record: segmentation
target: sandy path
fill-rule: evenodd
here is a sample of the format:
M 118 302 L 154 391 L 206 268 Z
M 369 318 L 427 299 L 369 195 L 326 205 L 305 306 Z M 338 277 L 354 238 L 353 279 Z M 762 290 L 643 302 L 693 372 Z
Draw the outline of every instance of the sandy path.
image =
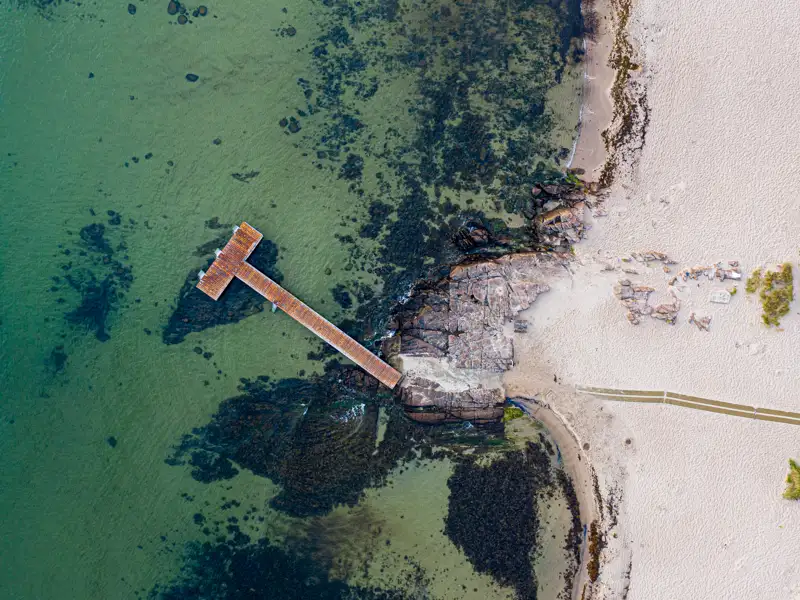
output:
M 798 261 L 800 245 L 800 126 L 793 115 L 800 98 L 800 56 L 793 36 L 800 26 L 798 7 L 774 0 L 716 4 L 682 0 L 670 4 L 641 0 L 635 7 L 630 32 L 639 45 L 652 116 L 645 146 L 632 176 L 620 178 L 607 201 L 609 216 L 592 224 L 588 239 L 577 247 L 573 274 L 563 276 L 528 312 L 529 332 L 516 338 L 517 365 L 505 382 L 520 393 L 537 385 L 531 373 L 544 369 L 557 376 L 566 391 L 579 384 L 634 389 L 664 389 L 718 400 L 787 411 L 800 411 L 800 302 L 795 301 L 781 331 L 763 328 L 757 303 L 740 292 L 729 305 L 709 304 L 708 293 L 723 286 L 710 282 L 691 282 L 678 290 L 684 304 L 675 327 L 648 319 L 638 326 L 629 325 L 611 289 L 622 276 L 649 284 L 666 294 L 668 277 L 659 266 L 634 265 L 635 276 L 602 270 L 617 257 L 648 249 L 665 251 L 683 267 L 739 259 L 745 274 L 763 263 Z M 565 395 L 561 408 L 582 440 L 588 441 L 603 490 L 623 485 L 621 520 L 605 557 L 609 562 L 596 597 L 621 597 L 625 590 L 626 562 L 633 557 L 628 599 L 647 598 L 759 599 L 800 598 L 800 537 L 800 504 L 781 499 L 788 457 L 800 458 L 800 437 L 796 427 L 658 405 L 638 405 Z M 711 332 L 703 332 L 687 322 L 690 312 L 712 316 Z

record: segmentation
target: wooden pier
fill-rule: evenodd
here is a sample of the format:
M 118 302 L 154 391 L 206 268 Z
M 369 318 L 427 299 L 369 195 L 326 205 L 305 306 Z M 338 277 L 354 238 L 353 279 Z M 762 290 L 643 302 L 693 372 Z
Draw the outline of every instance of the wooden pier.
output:
M 235 276 L 275 305 L 339 351 L 389 388 L 394 388 L 402 376 L 399 372 L 370 352 L 356 341 L 269 278 L 246 262 L 248 258 L 262 238 L 262 234 L 245 222 L 240 227 L 235 228 L 233 236 L 223 249 L 217 253 L 217 257 L 206 273 L 201 272 L 197 287 L 216 301 Z

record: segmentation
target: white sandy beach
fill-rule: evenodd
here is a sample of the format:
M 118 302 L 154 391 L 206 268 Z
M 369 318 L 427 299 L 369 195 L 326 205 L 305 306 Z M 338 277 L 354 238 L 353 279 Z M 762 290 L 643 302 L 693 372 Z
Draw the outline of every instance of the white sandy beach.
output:
M 619 523 L 611 532 L 596 598 L 662 599 L 800 599 L 800 503 L 781 499 L 789 457 L 800 459 L 800 427 L 727 416 L 675 407 L 603 401 L 574 393 L 575 384 L 670 391 L 800 413 L 800 301 L 796 300 L 780 331 L 762 326 L 757 298 L 745 296 L 743 281 L 729 305 L 710 304 L 709 292 L 731 286 L 705 280 L 678 286 L 682 305 L 676 326 L 647 318 L 633 327 L 611 289 L 622 278 L 656 287 L 655 296 L 667 292 L 667 282 L 678 269 L 737 259 L 745 276 L 758 266 L 790 261 L 797 267 L 800 256 L 800 134 L 795 108 L 800 108 L 800 54 L 796 42 L 800 13 L 796 4 L 770 0 L 727 3 L 640 0 L 634 5 L 629 34 L 639 54 L 651 114 L 645 146 L 631 170 L 622 169 L 606 200 L 608 216 L 592 220 L 587 239 L 577 246 L 573 273 L 565 275 L 525 313 L 530 329 L 515 338 L 516 368 L 506 375 L 507 395 L 549 394 L 550 403 L 569 420 L 592 459 L 605 498 L 609 491 L 621 491 Z M 678 263 L 671 274 L 633 262 L 636 275 L 602 269 L 623 266 L 617 259 L 642 250 L 664 251 Z M 690 313 L 712 317 L 710 332 L 701 331 L 688 322 Z

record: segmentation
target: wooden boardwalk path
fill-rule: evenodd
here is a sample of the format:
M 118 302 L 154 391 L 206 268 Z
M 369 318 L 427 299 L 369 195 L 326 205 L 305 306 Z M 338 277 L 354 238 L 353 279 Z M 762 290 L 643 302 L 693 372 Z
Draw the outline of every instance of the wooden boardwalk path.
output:
M 688 408 L 753 419 L 796 425 L 800 425 L 800 413 L 791 412 L 769 409 L 705 399 L 667 391 L 623 390 L 582 386 L 577 386 L 578 391 L 612 400 L 646 403 L 661 403 Z
M 269 278 L 246 262 L 248 258 L 262 238 L 262 234 L 245 222 L 234 230 L 234 235 L 218 255 L 207 272 L 202 273 L 197 287 L 216 301 L 235 276 L 275 305 L 339 351 L 389 388 L 394 388 L 402 376 L 399 372 L 370 352 L 356 341 Z

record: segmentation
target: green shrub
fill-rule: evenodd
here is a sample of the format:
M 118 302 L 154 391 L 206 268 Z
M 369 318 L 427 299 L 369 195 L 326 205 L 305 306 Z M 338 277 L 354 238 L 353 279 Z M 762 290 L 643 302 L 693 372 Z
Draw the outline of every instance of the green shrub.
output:
M 786 480 L 787 488 L 784 493 L 783 497 L 790 500 L 800 500 L 800 465 L 792 459 L 789 459 L 789 473 Z
M 790 304 L 793 299 L 793 272 L 792 265 L 788 262 L 781 265 L 774 271 L 769 270 L 762 274 L 762 269 L 756 269 L 748 279 L 746 285 L 746 292 L 751 293 L 758 291 L 762 306 L 762 322 L 768 326 L 779 326 L 781 317 L 785 316 L 790 311 Z
M 755 293 L 761 285 L 761 269 L 759 268 L 752 272 L 746 283 L 746 293 Z

